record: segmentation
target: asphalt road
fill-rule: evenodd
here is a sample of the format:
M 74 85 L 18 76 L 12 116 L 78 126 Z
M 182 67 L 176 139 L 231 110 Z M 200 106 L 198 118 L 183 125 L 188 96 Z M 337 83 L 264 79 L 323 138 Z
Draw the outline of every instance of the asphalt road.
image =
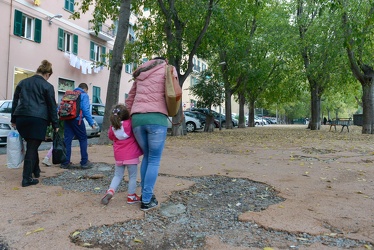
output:
M 49 150 L 51 147 L 52 146 L 52 142 L 43 142 L 39 148 L 39 151 Z M 88 144 L 97 144 L 99 137 L 94 137 L 92 138 L 88 138 Z M 7 152 L 6 146 L 0 146 L 0 155 L 2 154 L 6 154 Z M 72 146 L 75 147 L 75 146 L 79 146 L 79 144 L 78 140 L 73 140 Z

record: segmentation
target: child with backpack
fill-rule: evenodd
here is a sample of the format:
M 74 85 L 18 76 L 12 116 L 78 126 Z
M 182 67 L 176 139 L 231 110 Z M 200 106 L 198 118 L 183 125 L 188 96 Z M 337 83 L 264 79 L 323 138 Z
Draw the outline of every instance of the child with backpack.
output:
M 111 125 L 108 131 L 108 138 L 113 141 L 113 146 L 115 162 L 115 169 L 114 176 L 109 187 L 101 201 L 102 204 L 107 205 L 117 190 L 123 178 L 126 166 L 128 171 L 129 177 L 128 190 L 127 203 L 130 204 L 136 203 L 141 201 L 141 198 L 135 193 L 136 189 L 137 171 L 137 166 L 139 163 L 139 157 L 143 154 L 133 134 L 131 124 L 130 113 L 124 104 L 118 104 L 113 107 L 110 119 Z

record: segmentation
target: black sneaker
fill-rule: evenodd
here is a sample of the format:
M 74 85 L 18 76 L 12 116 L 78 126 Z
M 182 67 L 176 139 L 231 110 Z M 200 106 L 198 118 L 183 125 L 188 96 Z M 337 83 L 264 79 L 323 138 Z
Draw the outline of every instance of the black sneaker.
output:
M 156 207 L 158 206 L 158 202 L 155 196 L 153 195 L 150 202 L 149 203 L 145 203 L 141 202 L 141 208 L 139 208 L 143 211 L 146 211 Z
M 86 163 L 80 166 L 82 170 L 83 169 L 90 169 L 94 166 L 93 165 L 90 161 L 87 161 Z
M 73 168 L 72 167 L 72 162 L 70 162 L 66 164 L 62 164 L 61 163 L 60 168 L 67 169 Z

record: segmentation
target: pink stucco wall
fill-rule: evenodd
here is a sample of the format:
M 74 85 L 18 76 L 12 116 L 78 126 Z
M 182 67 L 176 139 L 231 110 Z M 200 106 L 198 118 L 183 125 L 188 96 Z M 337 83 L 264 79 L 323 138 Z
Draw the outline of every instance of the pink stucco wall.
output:
M 0 40 L 0 99 L 12 99 L 15 84 L 17 84 L 15 77 L 15 68 L 20 68 L 29 71 L 35 72 L 40 63 L 44 59 L 49 60 L 53 65 L 53 69 L 54 73 L 49 80 L 55 87 L 57 97 L 58 95 L 58 79 L 61 78 L 71 80 L 75 82 L 75 86 L 82 82 L 86 82 L 90 86 L 89 94 L 92 99 L 92 86 L 100 87 L 101 91 L 100 98 L 105 104 L 109 74 L 109 69 L 105 67 L 99 73 L 86 74 L 82 74 L 81 70 L 70 66 L 69 59 L 65 53 L 57 49 L 58 31 L 58 27 L 68 32 L 78 35 L 78 57 L 86 61 L 90 61 L 89 55 L 90 51 L 90 41 L 93 41 L 101 46 L 105 46 L 107 52 L 112 49 L 114 41 L 105 41 L 89 34 L 89 20 L 91 17 L 90 13 L 81 16 L 81 19 L 75 20 L 69 18 L 71 13 L 64 9 L 64 0 L 40 0 L 40 6 L 35 6 L 33 0 L 4 0 L 0 2 L 0 14 L 1 18 L 0 31 L 3 37 Z M 13 34 L 14 18 L 14 12 L 16 9 L 32 17 L 42 19 L 42 36 L 41 43 L 37 43 Z M 130 79 L 132 77 L 123 70 L 122 75 L 119 97 L 119 101 L 123 103 L 125 93 L 128 93 L 131 86 Z M 62 14 L 63 18 L 54 18 L 50 26 L 47 17 Z M 111 24 L 110 20 L 107 24 Z

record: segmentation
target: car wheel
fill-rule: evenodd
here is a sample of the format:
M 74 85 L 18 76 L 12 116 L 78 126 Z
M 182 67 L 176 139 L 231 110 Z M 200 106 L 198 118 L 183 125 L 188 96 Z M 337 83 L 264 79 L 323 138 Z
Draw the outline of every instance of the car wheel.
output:
M 205 122 L 202 122 L 201 125 L 202 130 L 204 131 L 205 129 Z
M 196 125 L 192 122 L 187 122 L 186 124 L 186 128 L 187 132 L 194 132 L 196 128 Z

